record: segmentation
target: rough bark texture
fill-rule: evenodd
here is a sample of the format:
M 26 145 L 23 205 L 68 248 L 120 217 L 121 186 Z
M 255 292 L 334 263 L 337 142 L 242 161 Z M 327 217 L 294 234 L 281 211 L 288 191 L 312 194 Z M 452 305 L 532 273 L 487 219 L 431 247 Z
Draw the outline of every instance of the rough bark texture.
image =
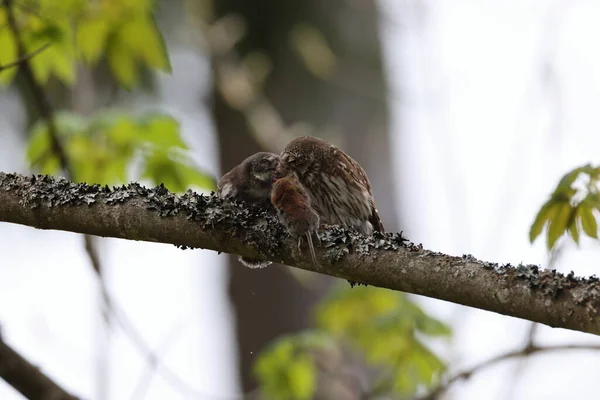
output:
M 36 367 L 30 363 L 4 342 L 0 335 L 0 377 L 26 398 L 32 400 L 77 400 L 77 397 L 72 396 L 60 387 L 44 374 Z
M 307 250 L 298 255 L 297 243 L 286 234 L 275 217 L 260 209 L 222 201 L 214 196 L 199 195 L 190 191 L 182 196 L 176 196 L 162 187 L 147 189 L 137 184 L 111 190 L 97 185 L 76 184 L 43 176 L 25 177 L 20 175 L 0 173 L 0 220 L 45 229 L 63 230 L 100 236 L 169 243 L 185 247 L 202 248 L 264 259 L 366 284 L 423 295 L 558 327 L 591 333 L 600 334 L 600 281 L 597 277 L 580 278 L 570 274 L 566 276 L 554 271 L 543 271 L 533 265 L 502 265 L 480 261 L 469 255 L 458 257 L 437 253 L 407 242 L 395 233 L 365 237 L 337 227 L 320 233 L 322 244 L 318 249 L 319 267 L 313 267 Z

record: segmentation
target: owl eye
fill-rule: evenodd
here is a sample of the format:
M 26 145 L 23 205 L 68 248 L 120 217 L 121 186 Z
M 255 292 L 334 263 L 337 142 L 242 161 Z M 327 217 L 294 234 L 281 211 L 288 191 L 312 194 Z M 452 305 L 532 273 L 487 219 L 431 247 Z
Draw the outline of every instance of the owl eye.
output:
M 296 158 L 292 156 L 288 156 L 286 160 L 287 163 L 294 163 L 296 160 Z
M 260 161 L 260 165 L 264 167 L 266 167 L 270 166 L 271 162 L 269 159 L 263 159 Z

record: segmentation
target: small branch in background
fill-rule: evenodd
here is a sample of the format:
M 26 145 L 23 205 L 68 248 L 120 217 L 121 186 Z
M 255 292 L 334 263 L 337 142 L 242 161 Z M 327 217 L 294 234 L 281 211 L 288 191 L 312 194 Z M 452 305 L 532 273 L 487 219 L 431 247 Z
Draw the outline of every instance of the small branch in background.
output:
M 97 250 L 92 237 L 88 235 L 84 235 L 84 247 L 90 261 L 92 268 L 100 281 L 102 278 L 102 269 L 99 257 L 97 253 Z M 112 308 L 112 303 L 109 295 L 105 286 L 106 285 L 101 285 L 101 294 L 105 303 L 109 305 L 108 309 Z M 106 312 L 110 310 L 104 310 L 103 316 L 106 322 L 109 317 Z
M 1 65 L 0 66 L 0 72 L 1 72 L 8 69 L 19 66 L 43 51 L 44 50 L 49 47 L 50 43 L 47 43 L 34 51 L 27 54 L 21 56 L 16 60 L 7 64 Z
M 448 378 L 445 382 L 426 395 L 421 397 L 415 397 L 414 400 L 435 400 L 449 388 L 454 383 L 460 380 L 465 380 L 484 369 L 491 367 L 501 362 L 512 359 L 530 356 L 536 354 L 553 352 L 558 351 L 581 350 L 589 350 L 596 351 L 600 350 L 600 345 L 588 344 L 574 344 L 570 345 L 539 346 L 533 345 L 528 348 L 524 348 L 520 350 L 505 353 L 491 358 Z
M 95 329 L 96 338 L 95 349 L 97 355 L 96 372 L 96 383 L 97 391 L 96 395 L 100 400 L 108 398 L 108 387 L 110 380 L 110 376 L 108 368 L 109 364 L 108 353 L 109 355 L 109 334 L 111 326 L 111 315 L 116 315 L 113 303 L 108 293 L 102 272 L 102 268 L 93 237 L 88 235 L 83 235 L 84 241 L 84 247 L 96 276 L 100 291 L 102 308 L 100 306 L 103 322 L 102 329 Z
M 507 386 L 506 399 L 510 399 L 514 398 L 514 393 L 519 384 L 525 368 L 528 357 L 528 351 L 535 346 L 535 339 L 540 326 L 538 323 L 533 322 L 529 323 L 529 328 L 527 332 L 525 344 L 523 346 L 522 350 L 526 354 L 520 358 L 513 372 L 512 384 Z M 561 244 L 548 252 L 547 270 L 551 270 L 555 269 L 556 264 L 565 250 L 565 246 Z
M 2 340 L 0 335 L 0 377 L 26 398 L 32 400 L 78 400 L 78 398 L 70 394 L 58 385 L 36 367 L 29 362 Z

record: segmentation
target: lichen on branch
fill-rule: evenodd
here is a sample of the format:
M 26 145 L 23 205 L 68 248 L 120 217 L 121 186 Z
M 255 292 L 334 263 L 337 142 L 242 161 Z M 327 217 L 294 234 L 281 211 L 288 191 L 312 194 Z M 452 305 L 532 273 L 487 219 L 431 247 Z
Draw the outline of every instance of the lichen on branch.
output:
M 258 259 L 264 259 L 361 283 L 427 296 L 558 327 L 599 334 L 600 282 L 596 277 L 582 278 L 541 269 L 534 265 L 513 266 L 481 261 L 470 255 L 458 257 L 434 252 L 409 242 L 397 233 L 376 234 L 368 237 L 337 227 L 329 227 L 320 232 L 321 245 L 316 247 L 319 266 L 313 266 L 306 245 L 299 253 L 296 243 L 279 224 L 276 216 L 265 210 L 241 203 L 225 201 L 213 195 L 198 194 L 189 190 L 183 195 L 172 194 L 165 187 L 147 188 L 135 183 L 116 188 L 103 187 L 44 176 L 28 176 L 0 173 L 0 221 L 15 223 L 43 229 L 61 230 L 108 237 L 168 243 L 187 248 L 203 248 Z

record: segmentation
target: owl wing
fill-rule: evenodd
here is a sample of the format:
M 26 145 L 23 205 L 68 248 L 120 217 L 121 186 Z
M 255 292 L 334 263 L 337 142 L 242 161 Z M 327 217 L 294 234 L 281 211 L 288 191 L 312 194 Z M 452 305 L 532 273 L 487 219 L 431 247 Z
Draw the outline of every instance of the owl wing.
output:
M 371 196 L 371 216 L 369 217 L 369 221 L 372 225 L 375 231 L 377 231 L 383 233 L 385 232 L 385 230 L 377 209 L 373 199 Z
M 362 191 L 367 194 L 370 207 L 370 214 L 368 219 L 375 231 L 385 232 L 384 227 L 375 204 L 374 198 L 369 180 L 366 173 L 359 163 L 353 159 L 344 152 L 338 149 L 337 150 L 340 156 L 340 163 L 338 167 L 344 172 L 341 172 L 350 176 L 349 181 L 357 183 Z
M 238 167 L 236 167 L 222 176 L 217 185 L 217 196 L 222 199 L 234 198 L 238 196 L 238 189 L 235 183 L 235 179 L 238 173 Z

